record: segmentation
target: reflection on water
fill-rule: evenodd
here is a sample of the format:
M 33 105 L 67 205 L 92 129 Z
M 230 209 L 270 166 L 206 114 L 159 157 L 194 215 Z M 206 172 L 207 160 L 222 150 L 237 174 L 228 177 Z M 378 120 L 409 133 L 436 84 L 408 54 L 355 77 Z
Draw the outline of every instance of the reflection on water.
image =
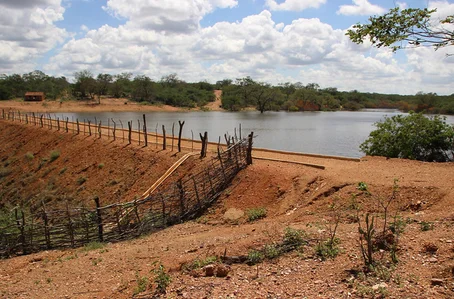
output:
M 254 146 L 273 149 L 331 155 L 338 155 L 352 157 L 360 157 L 364 155 L 359 151 L 359 146 L 374 128 L 373 124 L 382 119 L 384 115 L 391 116 L 400 113 L 395 110 L 379 110 L 375 109 L 358 112 L 341 111 L 335 112 L 268 112 L 261 114 L 256 111 L 234 112 L 152 112 L 146 113 L 148 131 L 155 131 L 156 126 L 161 133 L 161 128 L 164 124 L 167 132 L 171 134 L 172 123 L 175 123 L 175 136 L 178 132 L 178 120 L 185 121 L 183 136 L 191 139 L 191 129 L 195 139 L 199 134 L 208 131 L 209 141 L 218 141 L 218 137 L 228 133 L 233 135 L 234 128 L 238 128 L 241 123 L 243 135 L 249 134 L 252 130 L 257 137 L 254 141 Z M 108 119 L 114 118 L 118 125 L 120 119 L 123 123 L 124 127 L 127 128 L 127 121 L 133 121 L 133 128 L 136 129 L 138 125 L 137 120 L 142 121 L 142 112 L 103 112 L 101 113 L 70 113 L 58 114 L 57 116 L 81 121 L 90 119 L 93 123 L 95 118 L 106 126 Z M 454 116 L 448 116 L 448 123 L 454 123 Z

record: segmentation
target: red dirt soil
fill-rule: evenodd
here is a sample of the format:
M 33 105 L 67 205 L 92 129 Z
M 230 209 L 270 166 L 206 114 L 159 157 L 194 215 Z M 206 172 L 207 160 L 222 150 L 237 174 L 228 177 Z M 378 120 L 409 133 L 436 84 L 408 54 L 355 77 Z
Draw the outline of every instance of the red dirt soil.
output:
M 102 249 L 88 250 L 82 248 L 47 251 L 0 261 L 0 297 L 5 298 L 130 298 L 137 292 L 136 298 L 151 298 L 155 288 L 153 269 L 161 262 L 168 271 L 172 280 L 163 298 L 377 298 L 385 295 L 391 298 L 454 298 L 454 215 L 453 202 L 454 194 L 453 163 L 428 163 L 378 157 L 365 157 L 358 162 L 306 157 L 298 157 L 299 161 L 324 165 L 326 169 L 322 170 L 295 164 L 255 160 L 253 165 L 242 171 L 209 211 L 197 220 L 177 225 L 139 239 L 106 245 Z M 118 141 L 97 140 L 52 132 L 43 129 L 0 121 L 0 166 L 10 171 L 8 175 L 0 178 L 1 203 L 44 197 L 51 193 L 49 203 L 58 203 L 64 195 L 74 201 L 91 203 L 94 193 L 107 203 L 139 196 L 182 155 L 135 146 L 128 146 Z M 354 205 L 360 205 L 361 213 L 381 211 L 377 198 L 387 198 L 392 194 L 394 179 L 398 179 L 399 191 L 391 208 L 392 216 L 396 211 L 407 223 L 400 240 L 397 255 L 400 263 L 377 275 L 355 275 L 364 267 L 358 243 L 358 225 L 355 221 Z M 249 250 L 282 240 L 285 228 L 305 229 L 310 243 L 302 249 L 253 266 L 242 264 L 232 265 L 227 278 L 195 277 L 181 270 L 183 263 L 212 256 L 231 256 L 247 254 Z M 314 249 L 318 239 L 326 239 L 331 213 L 330 205 L 334 202 L 341 216 L 337 236 L 340 240 L 340 253 L 336 258 L 323 261 L 316 255 Z M 224 218 L 224 213 L 233 207 L 243 211 L 262 206 L 267 210 L 266 218 L 253 222 L 247 222 L 247 216 L 234 220 Z M 60 155 L 54 162 L 46 161 L 38 171 L 42 158 L 50 157 L 50 151 L 59 149 Z M 149 282 L 144 292 L 138 292 L 139 279 L 145 276 Z M 197 159 L 192 159 L 179 170 L 181 174 L 195 166 Z M 433 230 L 421 231 L 421 221 L 433 223 Z M 367 191 L 358 190 L 358 182 L 367 183 Z M 76 180 L 83 175 L 88 179 L 80 186 Z M 28 152 L 33 153 L 33 160 L 26 157 Z M 382 255 L 388 257 L 388 251 L 383 251 Z

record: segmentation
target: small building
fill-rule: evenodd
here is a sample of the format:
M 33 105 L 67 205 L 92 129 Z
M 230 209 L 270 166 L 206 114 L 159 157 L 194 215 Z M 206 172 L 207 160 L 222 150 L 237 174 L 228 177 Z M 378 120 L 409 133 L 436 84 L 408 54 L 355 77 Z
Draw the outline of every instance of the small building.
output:
M 44 92 L 26 92 L 25 95 L 24 100 L 27 101 L 44 101 L 45 97 L 45 96 Z

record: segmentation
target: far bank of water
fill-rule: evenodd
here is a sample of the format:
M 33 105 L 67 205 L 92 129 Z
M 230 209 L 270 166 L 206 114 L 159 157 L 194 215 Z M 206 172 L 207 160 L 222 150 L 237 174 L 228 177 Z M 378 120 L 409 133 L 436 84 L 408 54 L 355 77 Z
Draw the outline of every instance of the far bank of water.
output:
M 280 150 L 352 157 L 362 157 L 363 153 L 359 152 L 359 146 L 374 128 L 373 124 L 382 119 L 385 115 L 392 116 L 401 113 L 395 110 L 380 110 L 376 109 L 357 112 L 346 111 L 328 112 L 268 112 L 261 114 L 256 111 L 232 112 L 220 112 L 216 111 L 204 112 L 150 112 L 146 113 L 148 132 L 154 132 L 157 126 L 160 134 L 164 124 L 166 128 L 167 134 L 171 134 L 172 123 L 175 123 L 175 135 L 178 135 L 178 120 L 185 121 L 183 136 L 189 138 L 199 139 L 199 134 L 207 130 L 210 141 L 217 142 L 220 135 L 224 143 L 223 135 L 228 132 L 232 136 L 234 131 L 241 123 L 243 136 L 253 131 L 256 136 L 253 146 L 258 147 Z M 81 121 L 90 119 L 93 123 L 96 116 L 97 122 L 101 120 L 103 125 L 107 125 L 108 119 L 114 119 L 118 124 L 120 119 L 126 129 L 127 122 L 132 120 L 134 130 L 138 127 L 137 119 L 142 123 L 143 112 L 98 112 L 96 113 L 57 113 L 58 117 Z M 454 124 L 454 116 L 448 116 L 447 121 Z

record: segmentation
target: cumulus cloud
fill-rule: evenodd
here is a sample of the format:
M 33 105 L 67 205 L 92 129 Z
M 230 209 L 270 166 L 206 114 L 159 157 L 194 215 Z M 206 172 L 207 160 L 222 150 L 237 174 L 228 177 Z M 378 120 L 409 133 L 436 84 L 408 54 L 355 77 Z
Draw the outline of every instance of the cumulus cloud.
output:
M 277 3 L 277 1 L 275 0 L 266 0 L 266 6 L 270 8 L 273 11 L 302 11 L 309 8 L 319 8 L 321 5 L 326 3 L 326 0 L 285 0 L 285 1 L 281 3 Z
M 151 30 L 164 31 L 171 33 L 176 32 L 178 33 L 183 32 L 187 33 L 192 32 L 198 29 L 200 20 L 207 14 L 212 12 L 217 8 L 231 8 L 238 4 L 238 0 L 174 0 L 170 1 L 152 0 L 108 0 L 104 10 L 117 17 L 128 19 L 131 27 Z
M 340 5 L 339 10 L 338 9 L 337 14 L 346 15 L 377 15 L 385 13 L 386 11 L 385 9 L 377 5 L 372 4 L 367 0 L 353 0 L 353 5 Z
M 290 24 L 275 23 L 271 11 L 265 10 L 260 13 L 248 16 L 236 22 L 218 22 L 211 26 L 203 28 L 196 22 L 195 29 L 187 31 L 177 31 L 159 30 L 155 27 L 143 27 L 132 18 L 122 25 L 115 27 L 106 25 L 86 32 L 83 38 L 69 40 L 46 66 L 45 71 L 59 72 L 64 69 L 65 75 L 70 75 L 75 71 L 89 69 L 95 73 L 106 72 L 114 74 L 127 71 L 136 74 L 144 74 L 156 79 L 171 73 L 177 73 L 181 79 L 189 81 L 207 80 L 211 82 L 225 78 L 234 78 L 250 76 L 256 80 L 275 84 L 287 81 L 316 82 L 324 87 L 333 86 L 343 90 L 358 89 L 364 91 L 413 93 L 422 89 L 421 85 L 427 84 L 427 91 L 436 86 L 439 93 L 453 93 L 449 90 L 449 84 L 437 84 L 432 82 L 444 82 L 454 75 L 442 56 L 444 52 L 427 49 L 408 52 L 408 62 L 399 62 L 389 49 L 374 49 L 368 42 L 358 45 L 351 42 L 345 34 L 345 30 L 336 29 L 316 18 L 309 19 L 303 18 L 293 20 Z M 208 1 L 213 5 L 221 4 L 228 8 L 228 1 Z M 436 69 L 444 69 L 437 74 Z
M 60 0 L 40 0 L 36 1 L 21 0 L 17 1 L 0 1 L 0 68 L 5 71 L 15 71 L 22 72 L 32 70 L 35 59 L 55 47 L 58 43 L 62 43 L 68 34 L 65 30 L 58 27 L 53 23 L 63 19 L 63 14 L 65 10 L 61 5 Z

